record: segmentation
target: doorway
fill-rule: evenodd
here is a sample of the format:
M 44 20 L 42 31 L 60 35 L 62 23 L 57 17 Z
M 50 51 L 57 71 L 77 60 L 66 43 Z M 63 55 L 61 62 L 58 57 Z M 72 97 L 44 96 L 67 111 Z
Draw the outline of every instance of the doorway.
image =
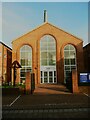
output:
M 54 67 L 42 67 L 41 72 L 40 70 L 41 74 L 40 72 L 41 76 L 41 83 L 47 83 L 45 84 L 49 83 L 52 84 L 53 83 L 57 83 L 56 76 L 56 68 Z

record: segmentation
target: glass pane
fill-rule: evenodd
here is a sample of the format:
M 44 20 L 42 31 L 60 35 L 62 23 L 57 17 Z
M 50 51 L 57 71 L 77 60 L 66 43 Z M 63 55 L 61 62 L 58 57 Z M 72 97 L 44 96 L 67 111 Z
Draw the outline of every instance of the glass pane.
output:
M 71 75 L 71 71 L 66 71 L 66 76 L 70 76 Z
M 44 61 L 44 58 L 41 62 L 42 67 L 43 66 L 47 66 L 47 60 L 45 59 Z
M 47 52 L 41 52 L 41 59 L 46 58 L 47 58 Z
M 51 83 L 53 82 L 53 78 L 51 76 L 49 79 L 50 84 Z
M 70 51 L 70 58 L 75 58 L 75 51 Z
M 75 65 L 75 59 L 70 59 L 70 61 L 71 65 Z
M 21 59 L 21 66 L 25 66 L 25 59 Z
M 44 72 L 44 77 L 47 77 L 47 72 Z
M 70 72 L 70 66 L 65 66 L 65 70 L 69 70 Z
M 48 37 L 49 41 L 47 41 L 52 43 L 55 42 L 54 38 L 52 36 L 48 35 Z
M 65 51 L 64 53 L 64 57 L 67 58 L 71 57 L 69 55 L 69 51 Z
M 21 58 L 24 59 L 25 59 L 25 53 L 23 52 L 21 52 Z
M 28 52 L 28 59 L 32 59 L 32 55 L 31 52 Z
M 21 70 L 21 75 L 20 73 L 21 77 L 21 81 L 23 79 L 25 79 L 25 75 L 27 71 L 32 71 L 31 65 L 32 63 L 32 48 L 30 46 L 26 45 L 25 45 L 21 47 L 20 52 L 20 59 L 21 65 L 23 68 Z M 27 67 L 28 66 L 30 67 Z M 22 78 L 22 76 L 23 76 L 23 77 Z
M 22 51 L 25 51 L 25 44 L 23 47 L 22 46 L 20 50 Z
M 40 55 L 41 65 L 45 66 L 48 65 L 55 65 L 56 61 L 56 49 L 55 40 L 52 36 L 48 35 L 45 35 L 45 36 L 41 38 L 40 45 L 41 50 L 39 51 L 41 51 Z
M 26 53 L 27 52 L 31 50 L 31 47 L 26 45 L 25 48 Z
M 53 76 L 52 72 L 49 72 L 49 77 Z
M 42 50 L 47 50 L 47 43 L 44 43 L 40 44 L 41 51 Z
M 52 55 L 49 51 L 48 54 L 48 58 L 52 58 Z
M 52 46 L 48 46 L 48 50 L 55 50 L 55 48 L 56 50 L 55 45 L 50 45 Z
M 31 66 L 31 60 L 28 60 L 28 66 Z
M 51 51 L 49 52 L 48 53 L 48 57 L 56 60 L 56 52 Z
M 65 46 L 64 50 L 69 50 L 69 45 L 68 45 L 66 46 Z
M 52 59 L 48 59 L 48 63 L 50 64 L 47 65 L 52 65 L 53 63 Z
M 50 60 L 49 63 L 50 67 L 52 65 L 56 65 L 56 61 Z
M 70 65 L 69 59 L 65 59 L 65 65 Z
M 69 44 L 70 45 L 67 45 L 64 49 L 64 59 L 65 57 L 64 62 L 65 60 L 64 65 L 65 71 L 64 69 L 65 77 L 66 79 L 70 79 L 71 77 L 71 72 L 73 68 L 75 68 L 77 67 L 74 67 L 77 65 L 76 64 L 75 59 L 76 61 L 76 54 L 75 47 L 74 46 Z M 71 65 L 75 65 L 73 66 Z M 67 65 L 67 66 L 66 67 L 66 65 Z
M 47 83 L 48 81 L 48 79 L 46 78 L 44 78 L 44 83 Z
M 22 73 L 21 71 L 21 77 L 25 77 L 25 73 Z
M 25 59 L 25 66 L 28 66 L 28 59 Z
M 74 46 L 70 45 L 70 50 L 75 50 Z

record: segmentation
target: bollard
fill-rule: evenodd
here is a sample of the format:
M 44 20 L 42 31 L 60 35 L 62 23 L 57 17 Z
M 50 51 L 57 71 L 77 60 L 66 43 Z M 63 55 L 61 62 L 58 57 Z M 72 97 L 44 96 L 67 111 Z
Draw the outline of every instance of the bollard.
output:
M 26 93 L 27 94 L 31 94 L 31 77 L 30 72 L 27 72 L 26 74 L 25 87 L 26 91 L 25 89 Z
M 78 85 L 78 76 L 77 71 L 78 70 L 74 69 L 72 71 L 72 92 L 74 93 L 78 93 L 79 92 Z

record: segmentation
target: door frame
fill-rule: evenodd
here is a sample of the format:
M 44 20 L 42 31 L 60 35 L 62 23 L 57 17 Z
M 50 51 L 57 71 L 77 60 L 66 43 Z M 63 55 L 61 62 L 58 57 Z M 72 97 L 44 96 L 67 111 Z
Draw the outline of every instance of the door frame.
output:
M 56 66 L 41 66 L 40 71 L 40 84 L 56 84 L 57 83 L 57 75 Z M 49 73 L 51 70 L 53 77 L 53 82 L 49 82 Z M 48 75 L 47 79 L 48 78 L 47 82 L 44 82 L 44 72 L 47 72 L 47 77 Z M 56 71 L 56 77 L 55 75 L 56 81 L 56 82 L 54 82 L 54 71 Z M 42 72 L 42 77 L 41 76 L 41 70 Z M 42 79 L 42 83 L 41 80 L 41 78 Z

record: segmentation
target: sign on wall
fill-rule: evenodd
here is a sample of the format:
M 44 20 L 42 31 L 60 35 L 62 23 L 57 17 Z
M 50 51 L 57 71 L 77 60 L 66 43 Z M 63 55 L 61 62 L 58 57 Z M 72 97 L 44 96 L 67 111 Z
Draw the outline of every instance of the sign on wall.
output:
M 90 73 L 80 73 L 80 83 L 86 83 L 90 82 Z
M 88 82 L 90 82 L 90 72 L 88 75 Z

